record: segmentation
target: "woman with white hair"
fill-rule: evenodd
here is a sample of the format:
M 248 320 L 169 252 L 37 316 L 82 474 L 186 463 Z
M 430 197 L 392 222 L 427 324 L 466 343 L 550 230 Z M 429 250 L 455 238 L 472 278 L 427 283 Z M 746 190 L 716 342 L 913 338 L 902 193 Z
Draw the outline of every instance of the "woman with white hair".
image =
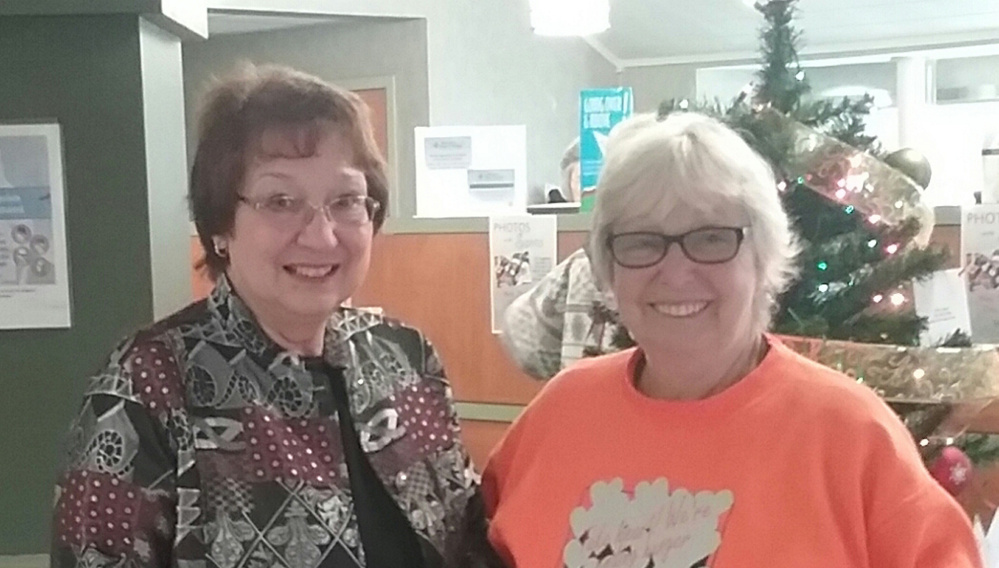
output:
M 482 478 L 492 544 L 509 566 L 766 567 L 972 567 L 981 565 L 969 522 L 957 503 L 929 476 L 905 427 L 875 393 L 844 375 L 799 356 L 766 333 L 776 299 L 792 276 L 797 247 L 770 168 L 738 135 L 714 119 L 690 112 L 660 118 L 640 115 L 620 124 L 611 135 L 599 184 L 589 247 L 594 274 L 615 299 L 622 321 L 637 344 L 635 348 L 578 362 L 555 377 L 516 421 L 491 457 Z

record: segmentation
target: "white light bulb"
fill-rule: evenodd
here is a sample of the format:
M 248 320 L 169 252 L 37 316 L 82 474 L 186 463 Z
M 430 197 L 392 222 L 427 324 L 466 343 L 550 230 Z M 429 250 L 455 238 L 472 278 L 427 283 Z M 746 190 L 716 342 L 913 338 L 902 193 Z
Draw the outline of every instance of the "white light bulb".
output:
M 610 9 L 609 0 L 529 0 L 531 25 L 535 34 L 549 36 L 582 36 L 596 34 L 607 30 L 610 26 L 609 15 Z
M 896 307 L 902 305 L 906 300 L 905 296 L 901 293 L 893 293 L 890 298 L 891 303 Z

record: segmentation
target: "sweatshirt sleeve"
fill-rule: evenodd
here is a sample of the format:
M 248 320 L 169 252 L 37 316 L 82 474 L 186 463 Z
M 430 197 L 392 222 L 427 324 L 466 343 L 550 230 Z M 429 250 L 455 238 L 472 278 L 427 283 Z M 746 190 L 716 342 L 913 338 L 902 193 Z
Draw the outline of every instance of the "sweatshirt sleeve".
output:
M 900 503 L 892 510 L 885 512 L 869 532 L 871 566 L 890 568 L 981 568 L 982 560 L 967 517 L 963 510 L 939 487 L 926 486 Z
M 887 409 L 882 431 L 878 432 L 867 456 L 865 487 L 867 506 L 867 529 L 870 566 L 881 568 L 982 568 L 982 560 L 968 517 L 962 508 L 928 473 L 908 432 L 899 420 Z

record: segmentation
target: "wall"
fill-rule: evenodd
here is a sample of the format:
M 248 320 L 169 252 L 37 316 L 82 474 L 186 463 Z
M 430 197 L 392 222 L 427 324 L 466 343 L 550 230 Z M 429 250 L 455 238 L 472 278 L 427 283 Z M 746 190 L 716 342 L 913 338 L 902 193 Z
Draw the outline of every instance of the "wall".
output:
M 928 158 L 933 169 L 933 180 L 927 190 L 927 199 L 934 204 L 970 205 L 974 203 L 974 193 L 982 190 L 984 202 L 999 202 L 999 171 L 992 162 L 987 181 L 982 153 L 983 148 L 993 147 L 999 137 L 999 101 L 932 105 L 928 107 L 925 119 L 925 132 L 920 149 Z
M 395 85 L 399 211 L 416 210 L 412 203 L 416 184 L 412 128 L 429 124 L 426 37 L 426 23 L 422 20 L 390 20 L 383 22 L 352 22 L 348 25 L 322 25 L 304 28 L 233 35 L 216 35 L 203 42 L 188 42 L 183 45 L 184 75 L 189 155 L 193 161 L 196 133 L 195 117 L 198 102 L 212 76 L 225 75 L 241 61 L 285 64 L 316 75 L 334 83 L 373 77 L 394 77 Z
M 877 63 L 808 67 L 807 62 L 803 63 L 813 96 L 840 96 L 879 92 L 887 95 L 888 99 L 879 99 L 878 103 L 894 104 L 896 92 L 895 65 L 889 62 Z M 706 64 L 696 70 L 697 80 L 697 99 L 712 99 L 717 98 L 727 103 L 737 96 L 742 89 L 749 83 L 758 81 L 755 74 L 759 67 L 758 63 L 753 62 L 746 64 L 736 65 Z
M 441 2 L 438 0 L 366 0 L 362 3 L 355 0 L 296 0 L 292 2 L 285 0 L 208 0 L 207 4 L 210 9 L 219 10 L 254 11 L 271 12 L 275 11 L 305 14 L 334 14 L 368 16 L 387 16 L 424 17 L 433 11 L 433 6 Z
M 530 26 L 527 0 L 438 0 L 439 10 L 428 22 L 431 88 L 431 119 L 433 125 L 474 125 L 527 124 L 528 187 L 540 189 L 545 182 L 560 183 L 558 166 L 563 150 L 578 134 L 578 93 L 582 88 L 616 86 L 618 78 L 614 67 L 579 38 L 553 38 L 534 35 Z M 535 191 L 528 197 L 541 198 Z
M 536 190 L 532 195 L 537 200 L 545 182 L 559 183 L 558 164 L 564 149 L 578 135 L 578 92 L 581 88 L 618 85 L 615 68 L 579 38 L 546 38 L 533 35 L 530 26 L 527 0 L 429 0 L 408 2 L 387 0 L 362 4 L 330 0 L 299 1 L 294 9 L 274 0 L 211 0 L 209 8 L 268 12 L 416 16 L 425 18 L 425 35 L 421 47 L 428 61 L 422 65 L 430 94 L 422 109 L 429 114 L 422 125 L 476 125 L 527 124 L 528 185 Z M 389 36 L 380 41 L 359 32 L 338 45 L 345 46 L 349 58 L 369 66 L 371 54 L 383 53 L 392 61 L 404 57 L 415 48 Z M 288 32 L 269 32 L 231 41 L 217 36 L 204 43 L 238 41 L 247 54 L 261 53 L 274 36 Z M 290 55 L 305 68 L 323 65 L 316 53 L 299 43 Z M 402 192 L 402 213 L 411 215 L 416 210 L 410 193 Z M 403 121 L 400 107 L 399 140 L 412 140 L 412 130 Z M 400 148 L 400 158 L 411 165 L 413 153 L 407 148 Z M 185 53 L 203 53 L 197 44 L 185 45 Z M 401 187 L 412 187 L 412 177 L 400 176 Z M 401 96 L 410 90 L 399 81 L 396 92 Z M 416 70 L 411 63 L 399 62 L 396 68 Z M 186 57 L 189 66 L 201 66 L 193 57 Z M 326 58 L 345 59 L 332 52 L 323 54 Z
M 868 92 L 872 94 L 883 93 L 890 97 L 883 102 L 887 105 L 894 105 L 897 97 L 896 80 L 896 67 L 893 62 L 816 67 L 806 69 L 806 75 L 812 88 L 812 93 L 816 96 L 832 96 Z M 852 88 L 848 94 L 841 91 L 845 88 Z M 879 98 L 878 103 L 882 102 Z
M 79 407 L 84 377 L 94 371 L 119 339 L 152 317 L 151 282 L 139 46 L 139 20 L 137 16 L 35 17 L 2 16 L 0 26 L 0 121 L 58 120 L 62 127 L 64 151 L 67 227 L 74 327 L 64 330 L 0 331 L 0 433 L 0 454 L 5 462 L 0 474 L 0 554 L 22 554 L 45 551 L 56 468 L 70 420 Z
M 143 96 L 143 119 L 146 154 L 146 173 L 148 181 L 149 243 L 151 263 L 154 319 L 159 319 L 183 307 L 191 301 L 190 281 L 176 270 L 188 263 L 187 245 L 189 232 L 187 222 L 187 162 L 184 117 L 183 79 L 181 60 L 181 44 L 179 38 L 141 19 L 140 49 Z
M 968 100 L 995 99 L 999 98 L 999 55 L 957 59 L 944 59 L 937 61 L 936 69 L 937 77 L 937 99 L 941 102 L 948 100 L 961 99 Z
M 635 99 L 635 112 L 642 112 L 655 111 L 661 102 L 672 98 L 679 99 L 687 98 L 693 100 L 698 98 L 697 87 L 697 71 L 698 65 L 694 64 L 639 67 L 625 68 L 621 75 L 621 85 L 632 87 Z

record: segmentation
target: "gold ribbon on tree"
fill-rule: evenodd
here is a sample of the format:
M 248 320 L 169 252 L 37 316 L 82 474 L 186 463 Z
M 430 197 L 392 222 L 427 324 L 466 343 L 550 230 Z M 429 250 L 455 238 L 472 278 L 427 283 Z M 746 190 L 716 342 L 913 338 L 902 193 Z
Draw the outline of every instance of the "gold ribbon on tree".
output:
M 787 167 L 789 175 L 800 183 L 830 200 L 845 207 L 852 206 L 872 225 L 897 227 L 910 218 L 920 221 L 921 230 L 914 240 L 920 246 L 927 246 L 934 223 L 933 211 L 921 201 L 922 187 L 905 174 L 874 156 L 851 146 L 770 109 L 758 111 L 766 115 L 762 118 L 787 136 L 792 149 Z
M 794 336 L 779 336 L 782 342 L 798 353 L 821 364 L 839 371 L 868 386 L 885 399 L 918 403 L 929 402 L 953 402 L 977 399 L 989 399 L 999 396 L 999 353 L 995 346 L 976 346 L 964 348 L 922 347 L 872 344 Z

